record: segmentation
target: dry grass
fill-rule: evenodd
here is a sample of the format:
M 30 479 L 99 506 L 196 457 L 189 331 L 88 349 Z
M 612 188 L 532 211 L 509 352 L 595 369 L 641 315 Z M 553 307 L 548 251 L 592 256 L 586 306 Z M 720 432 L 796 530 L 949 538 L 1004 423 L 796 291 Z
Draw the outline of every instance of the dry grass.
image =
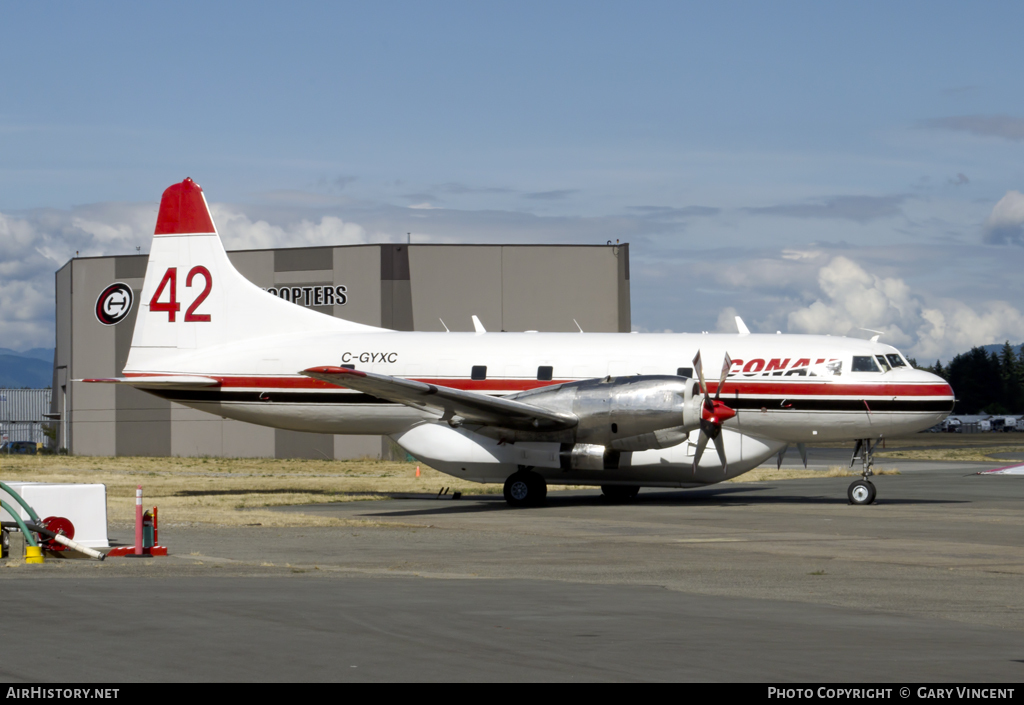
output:
M 861 472 L 842 466 L 830 466 L 827 470 L 811 470 L 799 468 L 795 469 L 791 468 L 778 469 L 767 467 L 760 467 L 727 481 L 739 483 L 748 482 L 773 481 L 830 477 L 861 477 Z M 880 468 L 873 471 L 875 475 L 896 475 L 900 474 L 898 470 Z
M 1009 453 L 1016 454 L 1016 458 L 1024 461 L 1024 448 L 1019 445 L 979 446 L 971 445 L 967 447 L 939 447 L 933 448 L 889 450 L 876 452 L 875 457 L 883 458 L 920 460 L 957 461 L 1002 462 L 1012 462 L 1012 460 L 990 457 L 995 453 Z
M 436 493 L 443 487 L 469 494 L 500 494 L 502 485 L 464 482 L 421 464 L 421 477 L 415 477 L 416 463 L 370 460 L 339 461 L 286 459 L 169 458 L 59 456 L 0 456 L 0 479 L 8 481 L 31 481 L 65 483 L 101 483 L 107 486 L 108 520 L 115 523 L 134 523 L 134 502 L 136 485 L 143 485 L 146 507 L 159 506 L 162 526 L 196 523 L 241 526 L 334 526 L 379 523 L 336 519 L 315 514 L 271 511 L 267 508 L 280 506 L 381 500 L 395 493 Z M 852 477 L 860 474 L 836 465 L 827 471 L 757 468 L 729 482 L 751 482 L 826 477 Z M 550 485 L 549 491 L 584 489 L 580 486 Z M 895 474 L 893 470 L 880 470 L 876 474 Z
M 886 438 L 876 451 L 875 458 L 945 461 L 1013 462 L 1005 458 L 991 458 L 992 453 L 1006 454 L 1024 461 L 1024 433 L 982 433 L 972 434 L 930 433 L 926 432 L 903 436 Z M 808 447 L 835 447 L 834 443 L 808 444 Z
M 386 493 L 436 493 L 443 487 L 474 494 L 500 492 L 500 486 L 461 482 L 421 464 L 421 477 L 415 477 L 416 463 L 369 460 L 342 461 L 255 459 L 99 457 L 71 456 L 0 456 L 0 478 L 6 481 L 32 481 L 66 483 L 101 483 L 107 486 L 108 520 L 112 522 L 133 522 L 135 489 L 140 483 L 144 489 L 146 507 L 159 506 L 161 524 L 202 523 L 225 525 L 300 526 L 344 525 L 353 523 L 323 516 L 271 511 L 265 508 L 275 506 L 375 500 L 386 498 Z

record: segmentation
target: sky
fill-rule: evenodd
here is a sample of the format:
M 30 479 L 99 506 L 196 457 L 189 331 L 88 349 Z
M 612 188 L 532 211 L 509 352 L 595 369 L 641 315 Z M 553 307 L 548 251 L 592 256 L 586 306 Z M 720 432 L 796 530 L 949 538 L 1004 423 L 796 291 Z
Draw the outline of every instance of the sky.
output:
M 735 314 L 755 331 L 868 336 L 875 334 L 923 362 L 948 358 L 977 344 L 1024 341 L 1024 47 L 1021 3 L 838 3 L 517 2 L 241 3 L 103 3 L 52 9 L 27 3 L 0 5 L 5 37 L 0 50 L 0 347 L 24 349 L 54 345 L 54 272 L 72 256 L 147 252 L 162 190 L 189 175 L 203 186 L 228 248 L 404 241 L 410 232 L 414 243 L 630 243 L 633 329 L 652 332 L 735 331 Z

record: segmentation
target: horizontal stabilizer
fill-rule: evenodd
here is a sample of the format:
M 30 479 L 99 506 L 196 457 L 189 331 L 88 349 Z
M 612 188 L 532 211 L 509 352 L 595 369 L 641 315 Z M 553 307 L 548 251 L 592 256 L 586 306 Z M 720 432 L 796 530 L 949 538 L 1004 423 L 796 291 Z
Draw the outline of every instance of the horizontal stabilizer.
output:
M 200 388 L 220 385 L 220 381 L 214 378 L 196 375 L 162 375 L 158 376 L 141 376 L 106 378 L 89 378 L 75 381 L 88 383 L 125 384 L 135 387 L 148 388 L 178 388 L 182 389 L 193 388 Z
M 515 429 L 553 431 L 573 428 L 579 423 L 575 416 L 555 412 L 518 401 L 406 379 L 334 366 L 323 366 L 303 370 L 300 374 L 336 385 L 356 390 L 383 399 L 415 408 L 432 410 L 442 414 L 442 418 L 456 425 L 460 422 Z

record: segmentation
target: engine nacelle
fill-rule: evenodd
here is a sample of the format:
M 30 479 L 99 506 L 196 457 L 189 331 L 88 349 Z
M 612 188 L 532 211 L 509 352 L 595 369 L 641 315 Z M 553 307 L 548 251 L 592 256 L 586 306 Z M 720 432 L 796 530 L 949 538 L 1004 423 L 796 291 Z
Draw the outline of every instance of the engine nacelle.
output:
M 699 427 L 700 413 L 700 397 L 694 397 L 694 383 L 690 379 L 673 376 L 633 376 L 629 377 L 610 377 L 567 383 L 556 387 L 532 390 L 509 397 L 546 409 L 575 415 L 580 421 L 576 427 L 567 431 L 549 434 L 508 429 L 480 428 L 480 433 L 510 441 L 551 441 L 588 446 L 601 446 L 619 452 L 667 448 L 682 442 L 689 432 Z
M 619 469 L 621 461 L 621 453 L 601 445 L 585 444 L 566 445 L 559 453 L 560 461 L 560 467 L 565 470 L 598 470 Z

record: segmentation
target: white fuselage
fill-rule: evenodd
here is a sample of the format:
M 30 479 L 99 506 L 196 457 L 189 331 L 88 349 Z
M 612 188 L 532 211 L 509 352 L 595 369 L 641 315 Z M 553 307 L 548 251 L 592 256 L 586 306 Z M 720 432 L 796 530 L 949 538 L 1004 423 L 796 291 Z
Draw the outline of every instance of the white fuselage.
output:
M 318 365 L 352 365 L 357 369 L 499 396 L 569 381 L 609 376 L 686 374 L 699 349 L 713 394 L 726 352 L 734 362 L 720 398 L 738 413 L 726 425 L 730 477 L 750 469 L 788 444 L 818 441 L 846 441 L 915 432 L 936 424 L 951 411 L 954 394 L 943 379 L 908 366 L 854 372 L 854 359 L 900 355 L 893 347 L 870 341 L 831 336 L 654 334 L 349 332 L 330 331 L 279 335 L 204 348 L 191 353 L 179 350 L 166 360 L 150 359 L 144 369 L 125 369 L 125 375 L 194 374 L 219 380 L 217 387 L 156 392 L 179 403 L 229 418 L 286 429 L 339 434 L 382 434 L 391 436 L 418 457 L 458 476 L 484 481 L 502 480 L 516 464 L 540 468 L 556 444 L 517 444 L 515 459 L 500 446 L 483 440 L 491 459 L 481 464 L 447 448 L 477 434 L 437 423 L 437 414 L 385 401 L 300 375 L 299 371 Z M 691 476 L 693 439 L 671 449 L 633 453 L 628 466 L 615 472 L 547 473 L 548 482 L 632 482 L 686 486 L 724 479 L 716 459 L 707 454 L 701 462 L 709 471 Z M 538 457 L 521 455 L 528 448 L 537 448 Z

